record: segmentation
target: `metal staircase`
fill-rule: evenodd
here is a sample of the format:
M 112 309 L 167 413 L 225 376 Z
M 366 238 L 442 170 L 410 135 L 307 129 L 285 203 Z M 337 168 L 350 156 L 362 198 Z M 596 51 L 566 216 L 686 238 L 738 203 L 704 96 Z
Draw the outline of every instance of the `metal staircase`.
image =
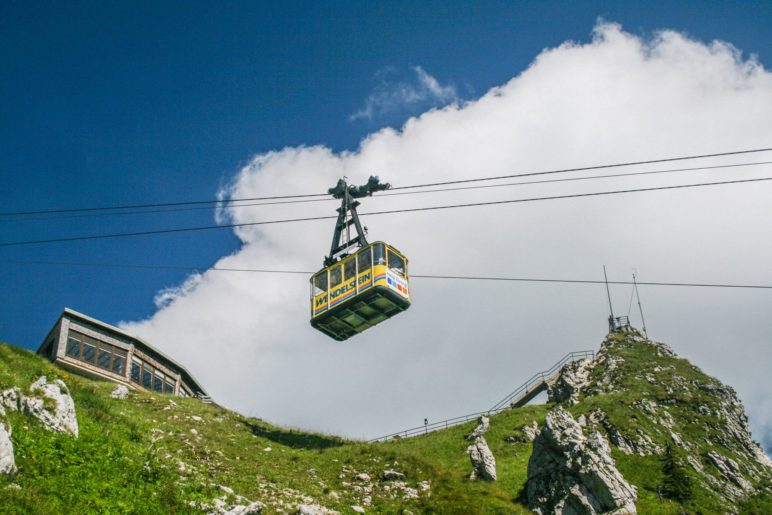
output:
M 506 409 L 524 406 L 540 393 L 547 390 L 548 386 L 558 379 L 561 368 L 568 363 L 584 359 L 594 359 L 594 350 L 572 352 L 566 355 L 547 370 L 536 373 L 519 387 L 493 406 L 490 410 L 465 415 L 408 429 L 369 440 L 370 443 L 384 441 L 396 438 L 404 438 L 426 434 L 430 432 L 451 427 L 471 421 L 483 415 L 489 416 L 500 412 Z

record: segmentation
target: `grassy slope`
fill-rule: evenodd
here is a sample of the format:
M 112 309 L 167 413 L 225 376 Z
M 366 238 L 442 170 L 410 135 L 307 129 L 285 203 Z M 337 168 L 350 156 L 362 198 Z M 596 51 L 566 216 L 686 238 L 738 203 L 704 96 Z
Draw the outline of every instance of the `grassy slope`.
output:
M 487 437 L 498 462 L 499 481 L 495 483 L 467 481 L 471 469 L 464 439 L 475 423 L 413 439 L 371 445 L 280 428 L 195 400 L 133 391 L 126 402 L 108 397 L 115 384 L 68 374 L 28 351 L 0 344 L 0 391 L 13 386 L 26 387 L 41 375 L 65 380 L 75 401 L 80 429 L 79 439 L 44 431 L 37 421 L 18 413 L 8 413 L 19 472 L 13 477 L 0 477 L 0 503 L 3 513 L 195 513 L 188 501 L 207 501 L 223 495 L 214 485 L 226 485 L 249 499 L 266 503 L 266 512 L 294 512 L 296 504 L 314 502 L 347 514 L 366 494 L 355 490 L 354 485 L 364 485 L 352 476 L 365 471 L 373 478 L 372 505 L 368 512 L 400 513 L 404 507 L 415 512 L 456 513 L 525 513 L 526 509 L 515 500 L 524 483 L 530 444 L 507 444 L 502 438 L 515 433 L 514 428 L 544 418 L 545 407 L 537 406 L 497 416 Z M 407 473 L 406 486 L 418 489 L 419 481 L 431 481 L 431 495 L 405 501 L 402 492 L 385 491 L 390 484 L 377 479 L 389 467 Z M 180 473 L 179 462 L 185 463 L 185 471 Z
M 12 477 L 0 477 L 0 504 L 3 513 L 196 513 L 189 501 L 207 501 L 224 495 L 215 485 L 226 485 L 247 498 L 264 502 L 268 513 L 294 513 L 298 503 L 316 503 L 348 514 L 367 494 L 356 489 L 364 484 L 353 477 L 364 471 L 372 477 L 372 505 L 367 512 L 400 513 L 406 508 L 414 513 L 528 513 L 519 496 L 525 484 L 531 443 L 505 443 L 506 436 L 523 436 L 519 429 L 535 420 L 541 424 L 550 406 L 530 406 L 495 416 L 485 437 L 497 460 L 498 482 L 468 481 L 471 470 L 464 437 L 476 426 L 475 422 L 419 437 L 370 445 L 327 436 L 284 429 L 194 400 L 134 391 L 126 402 L 109 398 L 113 384 L 67 374 L 28 351 L 0 344 L 0 391 L 12 386 L 25 387 L 41 375 L 65 380 L 76 403 L 81 434 L 77 439 L 44 431 L 35 420 L 17 413 L 9 413 L 19 473 Z M 684 360 L 655 357 L 653 346 L 619 346 L 613 351 L 627 360 L 618 369 L 629 391 L 588 397 L 570 409 L 576 417 L 600 407 L 623 434 L 633 434 L 639 426 L 662 445 L 670 437 L 631 404 L 645 395 L 664 405 L 663 388 L 634 378 L 643 371 L 650 371 L 654 362 L 669 368 L 660 374 L 675 374 L 704 382 L 710 379 Z M 639 513 L 715 513 L 719 502 L 715 493 L 698 486 L 693 500 L 685 506 L 657 498 L 656 489 L 663 479 L 662 464 L 658 456 L 629 456 L 613 449 L 621 473 L 639 489 Z M 716 401 L 701 393 L 675 395 L 675 403 L 668 406 L 682 436 L 699 444 L 701 453 L 711 446 L 699 442 L 720 426 L 695 416 L 695 406 Z M 386 468 L 407 473 L 406 485 L 417 490 L 421 481 L 431 481 L 431 496 L 423 492 L 418 499 L 404 500 L 402 491 L 386 490 L 391 484 L 377 480 Z M 748 502 L 745 513 L 763 513 L 770 508 L 770 496 L 762 495 Z M 12 483 L 22 488 L 7 488 Z

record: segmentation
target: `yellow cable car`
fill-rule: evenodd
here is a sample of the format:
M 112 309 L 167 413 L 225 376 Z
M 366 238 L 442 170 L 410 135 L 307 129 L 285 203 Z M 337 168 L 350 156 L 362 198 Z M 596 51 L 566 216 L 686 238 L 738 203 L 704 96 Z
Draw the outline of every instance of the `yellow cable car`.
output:
M 365 247 L 357 253 L 321 270 L 311 278 L 311 325 L 335 339 L 341 341 L 361 332 L 405 310 L 410 306 L 409 285 L 407 269 L 407 259 L 393 247 L 382 242 L 376 242 Z
M 395 248 L 383 242 L 368 243 L 366 239 L 366 229 L 361 226 L 356 209 L 359 203 L 354 199 L 372 195 L 374 191 L 389 189 L 390 185 L 380 183 L 377 177 L 371 177 L 366 185 L 356 187 L 350 186 L 342 179 L 329 192 L 335 199 L 342 199 L 329 256 L 325 258 L 324 267 L 311 277 L 311 325 L 336 340 L 343 341 L 409 308 L 410 304 L 409 283 L 406 257 Z M 352 224 L 358 235 L 352 239 L 350 234 Z

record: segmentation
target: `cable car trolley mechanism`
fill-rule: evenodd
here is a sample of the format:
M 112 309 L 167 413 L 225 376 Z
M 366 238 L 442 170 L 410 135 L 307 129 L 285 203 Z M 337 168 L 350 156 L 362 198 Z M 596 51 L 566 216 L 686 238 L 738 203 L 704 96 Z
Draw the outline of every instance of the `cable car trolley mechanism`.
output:
M 380 183 L 378 177 L 371 176 L 366 185 L 354 186 L 341 179 L 335 187 L 327 190 L 333 197 L 341 201 L 329 256 L 325 258 L 323 268 L 311 277 L 311 326 L 339 341 L 345 340 L 408 309 L 410 305 L 407 259 L 395 247 L 380 241 L 368 243 L 366 237 L 367 229 L 362 227 L 356 209 L 361 204 L 355 199 L 371 196 L 373 192 L 389 189 L 391 185 Z M 355 228 L 356 236 L 351 238 L 351 225 Z

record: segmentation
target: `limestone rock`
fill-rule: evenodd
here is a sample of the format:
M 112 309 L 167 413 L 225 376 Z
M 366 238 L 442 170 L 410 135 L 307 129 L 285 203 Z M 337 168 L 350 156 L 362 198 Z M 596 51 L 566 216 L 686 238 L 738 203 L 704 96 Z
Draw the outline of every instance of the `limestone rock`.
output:
M 538 423 L 534 420 L 530 426 L 524 426 L 521 430 L 524 434 L 529 442 L 533 442 L 539 434 Z
M 112 399 L 124 400 L 128 398 L 129 394 L 129 390 L 127 386 L 118 383 L 112 391 L 110 395 Z
M 12 428 L 4 422 L 0 421 L 0 474 L 11 474 L 16 472 L 14 452 L 13 444 L 11 438 Z M 5 414 L 0 406 L 0 417 Z
M 554 383 L 548 386 L 548 401 L 558 403 L 567 402 L 572 405 L 578 403 L 578 398 L 583 388 L 588 385 L 589 379 L 589 373 L 593 369 L 595 362 L 590 359 L 585 359 L 576 361 L 564 365 Z
M 298 507 L 298 515 L 337 515 L 338 512 L 316 504 L 299 504 Z
M 0 394 L 0 405 L 12 411 L 16 411 L 20 410 L 20 404 L 21 394 L 19 388 L 12 388 L 4 391 Z
M 473 468 L 470 479 L 482 479 L 495 481 L 497 479 L 495 458 L 490 450 L 484 437 L 479 435 L 471 445 L 467 448 Z
M 479 419 L 479 424 L 467 438 L 468 440 L 473 441 L 479 436 L 481 436 L 487 432 L 489 428 L 490 424 L 489 418 L 485 416 L 481 416 Z
M 526 492 L 528 506 L 538 514 L 595 514 L 612 512 L 616 514 L 636 514 L 637 490 L 623 478 L 611 456 L 609 444 L 601 434 L 594 430 L 586 438 L 581 427 L 568 412 L 558 407 L 547 415 L 543 429 L 534 442 L 533 452 L 528 465 L 528 477 Z
M 40 420 L 46 429 L 72 435 L 78 437 L 78 425 L 74 402 L 64 382 L 58 379 L 48 384 L 46 376 L 42 376 L 30 386 L 30 391 L 54 402 L 55 406 L 52 412 L 45 408 L 44 400 L 38 397 L 20 397 L 20 410 Z
M 397 471 L 391 470 L 385 470 L 381 478 L 385 481 L 396 480 L 400 480 L 405 479 L 405 474 Z
M 720 471 L 721 475 L 739 487 L 743 493 L 747 494 L 754 491 L 753 485 L 742 476 L 739 466 L 733 459 L 723 456 L 712 451 L 708 451 L 707 456 L 716 468 Z

